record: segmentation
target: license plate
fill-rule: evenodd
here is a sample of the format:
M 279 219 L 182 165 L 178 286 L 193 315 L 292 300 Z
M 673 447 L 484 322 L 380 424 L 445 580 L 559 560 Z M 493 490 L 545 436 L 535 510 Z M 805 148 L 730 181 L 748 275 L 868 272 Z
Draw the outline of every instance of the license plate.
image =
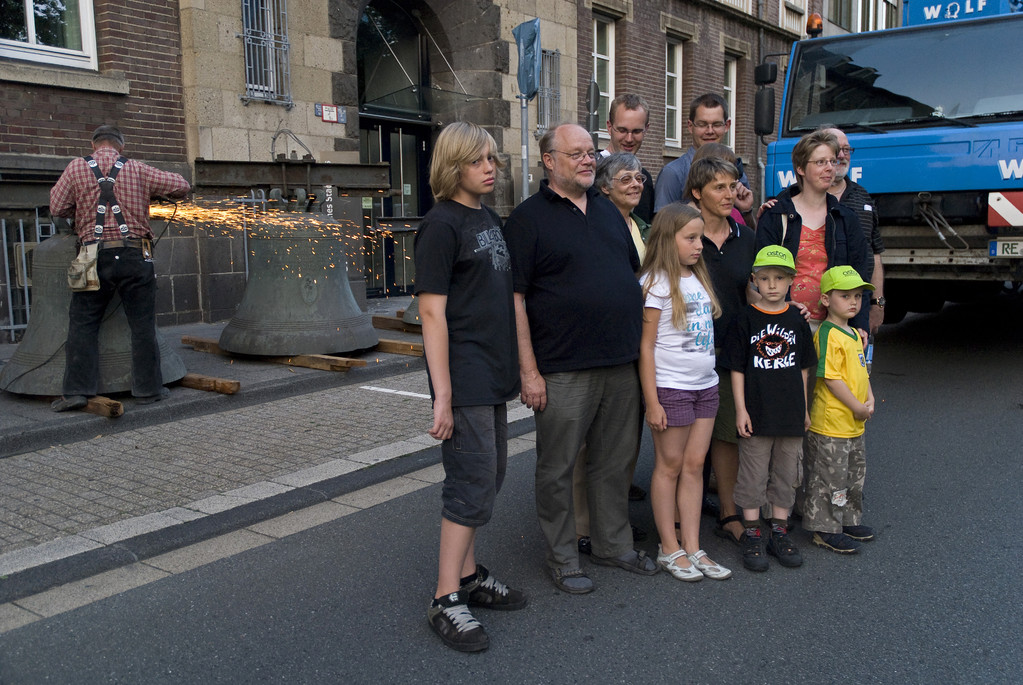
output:
M 1018 239 L 1004 240 L 993 240 L 989 241 L 989 256 L 1003 258 L 1023 258 L 1023 238 Z

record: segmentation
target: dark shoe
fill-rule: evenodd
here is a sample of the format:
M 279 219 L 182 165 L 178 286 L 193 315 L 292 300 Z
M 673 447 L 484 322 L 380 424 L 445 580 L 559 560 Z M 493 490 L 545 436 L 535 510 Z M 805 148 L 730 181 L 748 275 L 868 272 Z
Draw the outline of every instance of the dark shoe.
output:
M 168 398 L 170 395 L 169 389 L 165 388 L 161 388 L 161 390 L 157 395 L 142 396 L 134 398 L 136 404 L 143 405 L 151 404 Z
M 467 606 L 485 608 L 497 610 L 518 610 L 526 607 L 528 603 L 528 597 L 520 591 L 509 588 L 494 577 L 485 566 L 477 564 L 477 578 L 460 588 L 460 592 L 466 592 L 468 597 Z
M 791 541 L 787 532 L 779 532 L 772 530 L 768 539 L 766 546 L 767 553 L 777 558 L 779 563 L 783 566 L 791 568 L 799 567 L 803 562 L 801 555 L 798 549 Z
M 590 536 L 580 536 L 577 541 L 577 545 L 579 553 L 588 555 L 592 554 L 592 540 Z
M 481 624 L 474 617 L 467 606 L 468 596 L 463 590 L 434 600 L 428 609 L 428 622 L 446 645 L 458 651 L 467 652 L 483 651 L 489 647 L 489 638 Z
M 825 548 L 837 553 L 844 554 L 850 554 L 857 553 L 860 547 L 860 544 L 844 533 L 827 533 L 814 531 L 812 541 L 814 545 Z
M 645 552 L 640 550 L 632 550 L 621 556 L 611 558 L 599 557 L 595 555 L 591 555 L 591 559 L 595 564 L 607 566 L 615 566 L 633 573 L 644 575 L 654 575 L 660 570 L 658 565 L 653 559 L 649 558 Z
M 759 530 L 756 535 L 750 535 L 744 531 L 740 538 L 740 543 L 742 547 L 743 566 L 748 570 L 755 572 L 762 572 L 768 570 L 769 564 L 765 554 L 764 543 L 762 535 Z
M 631 525 L 631 530 L 634 543 L 635 542 L 643 542 L 648 539 L 648 535 L 646 531 L 634 525 Z
M 85 396 L 77 395 L 72 395 L 59 398 L 51 403 L 51 410 L 55 412 L 61 412 L 83 408 L 88 404 L 88 400 Z
M 629 501 L 642 501 L 646 498 L 647 494 L 645 490 L 640 487 L 633 484 L 634 485 L 630 485 L 628 496 Z
M 592 580 L 579 568 L 567 570 L 557 568 L 548 570 L 557 589 L 570 594 L 585 594 L 593 591 L 594 587 Z
M 875 540 L 875 533 L 874 529 L 868 526 L 860 525 L 855 525 L 853 526 L 843 526 L 843 533 L 854 540 L 863 542 Z
M 714 499 L 706 495 L 705 494 L 702 501 L 701 510 L 703 515 L 709 516 L 715 519 L 718 519 L 720 515 L 720 506 Z
M 736 538 L 729 530 L 724 527 L 726 523 L 737 522 L 742 523 L 743 519 L 738 515 L 732 515 L 719 520 L 717 525 L 713 530 L 714 535 L 718 537 L 729 541 L 733 544 L 740 546 L 742 545 L 741 538 Z

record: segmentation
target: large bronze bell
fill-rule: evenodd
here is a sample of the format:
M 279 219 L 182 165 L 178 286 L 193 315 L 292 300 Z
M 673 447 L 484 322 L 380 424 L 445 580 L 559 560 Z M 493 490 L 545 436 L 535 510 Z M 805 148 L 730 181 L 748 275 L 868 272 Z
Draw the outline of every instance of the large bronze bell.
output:
M 249 274 L 243 298 L 236 313 L 222 332 L 219 347 L 231 353 L 268 356 L 343 353 L 373 347 L 379 342 L 370 315 L 360 310 L 349 285 L 346 266 L 347 260 L 342 224 L 327 216 L 287 212 L 270 212 L 260 216 L 248 226 Z
M 66 360 L 65 345 L 69 322 L 69 308 L 72 294 L 67 283 L 67 268 L 76 255 L 76 237 L 64 231 L 43 241 L 32 250 L 32 303 L 31 316 L 22 340 L 9 361 L 0 369 L 0 389 L 27 395 L 61 396 Z M 132 387 L 131 338 L 130 329 L 119 296 L 115 295 L 108 307 L 99 331 L 99 374 L 98 393 L 105 394 L 130 391 Z M 176 382 L 187 373 L 184 363 L 175 351 L 165 343 L 158 330 L 157 335 L 161 359 L 161 369 L 164 383 Z

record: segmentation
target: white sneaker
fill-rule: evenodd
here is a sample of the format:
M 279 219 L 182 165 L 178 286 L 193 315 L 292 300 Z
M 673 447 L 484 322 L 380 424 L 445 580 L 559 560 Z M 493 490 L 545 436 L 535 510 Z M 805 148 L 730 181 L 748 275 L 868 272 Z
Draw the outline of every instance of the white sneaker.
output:
M 712 579 L 719 580 L 724 580 L 731 577 L 732 571 L 718 564 L 705 563 L 703 559 L 707 557 L 707 553 L 702 549 L 697 552 L 687 556 L 692 565 L 704 575 Z
M 674 577 L 679 580 L 687 582 L 693 582 L 702 580 L 704 576 L 694 564 L 688 567 L 682 567 L 676 564 L 677 559 L 687 556 L 685 550 L 680 548 L 678 551 L 669 555 L 664 554 L 659 544 L 657 561 L 660 566 Z

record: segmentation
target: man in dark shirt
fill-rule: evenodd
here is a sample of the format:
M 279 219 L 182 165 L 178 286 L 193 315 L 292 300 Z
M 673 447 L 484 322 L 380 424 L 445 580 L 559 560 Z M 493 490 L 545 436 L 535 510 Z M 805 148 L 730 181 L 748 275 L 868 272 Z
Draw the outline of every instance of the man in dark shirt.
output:
M 548 175 L 538 192 L 519 205 L 506 222 L 505 233 L 512 259 L 522 401 L 536 412 L 537 445 L 536 492 L 538 518 L 548 545 L 547 562 L 554 584 L 563 591 L 579 595 L 593 590 L 593 584 L 579 566 L 573 511 L 572 476 L 575 460 L 582 445 L 586 444 L 593 562 L 651 576 L 659 570 L 653 560 L 633 548 L 626 488 L 638 436 L 640 392 L 635 362 L 638 357 L 643 307 L 641 289 L 633 273 L 639 269 L 638 256 L 620 212 L 593 186 L 596 154 L 589 133 L 579 125 L 563 124 L 548 131 L 540 140 L 540 152 Z
M 883 321 L 885 300 L 883 293 L 884 273 L 881 256 L 885 249 L 880 233 L 877 210 L 869 193 L 860 185 L 848 177 L 853 149 L 849 144 L 847 136 L 838 128 L 825 129 L 837 137 L 839 144 L 838 163 L 834 181 L 828 192 L 838 198 L 840 203 L 847 206 L 855 212 L 860 221 L 873 255 L 874 270 L 870 280 L 876 290 L 870 294 L 869 333 L 875 334 Z

